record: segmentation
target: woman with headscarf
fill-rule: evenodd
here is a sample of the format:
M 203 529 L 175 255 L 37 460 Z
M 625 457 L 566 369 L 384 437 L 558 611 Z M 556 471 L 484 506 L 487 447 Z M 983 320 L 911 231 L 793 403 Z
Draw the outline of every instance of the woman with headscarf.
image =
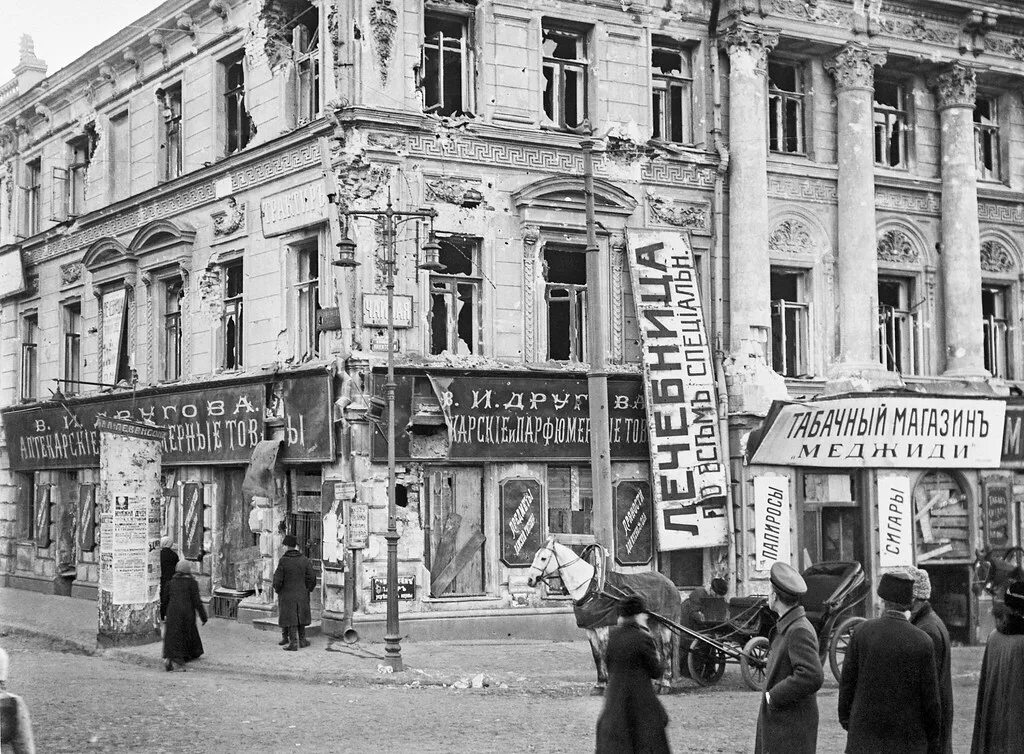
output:
M 160 559 L 160 620 L 165 620 L 168 598 L 168 586 L 175 573 L 176 566 L 180 558 L 173 548 L 174 544 L 172 538 L 168 536 L 161 539 Z
M 6 685 L 9 663 L 8 654 L 0 648 L 0 753 L 5 754 L 34 754 L 35 751 L 31 723 L 27 707 L 21 697 L 7 692 Z
M 196 624 L 197 614 L 204 626 L 207 622 L 207 614 L 201 601 L 197 582 L 191 574 L 191 563 L 187 560 L 180 560 L 176 567 L 176 572 L 168 586 L 168 600 L 163 648 L 164 666 L 167 671 L 184 670 L 187 662 L 198 658 L 205 652 Z
M 989 635 L 983 660 L 979 683 L 971 754 L 1013 754 L 1024 752 L 1024 717 L 1020 714 L 1024 706 L 1024 604 L 1024 581 L 1017 580 L 1009 583 L 1002 603 L 1005 608 L 997 617 L 996 629 Z

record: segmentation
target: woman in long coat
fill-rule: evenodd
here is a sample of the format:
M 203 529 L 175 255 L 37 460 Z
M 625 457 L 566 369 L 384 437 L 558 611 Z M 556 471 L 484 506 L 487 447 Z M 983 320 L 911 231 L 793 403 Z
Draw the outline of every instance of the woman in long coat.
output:
M 604 706 L 597 723 L 596 754 L 662 754 L 670 751 L 666 733 L 668 718 L 666 711 L 654 692 L 651 681 L 661 676 L 662 668 L 654 640 L 647 628 L 638 621 L 637 616 L 645 611 L 641 597 L 633 595 L 619 602 L 619 624 L 611 628 L 607 648 L 608 682 L 604 697 Z
M 1014 581 L 1008 587 L 1004 598 L 1005 612 L 999 617 L 996 630 L 988 637 L 979 683 L 971 754 L 1015 754 L 1024 751 L 1024 677 L 1024 581 Z
M 175 573 L 176 566 L 179 561 L 179 556 L 173 549 L 173 541 L 171 537 L 165 537 L 161 540 L 160 559 L 160 617 L 162 621 L 166 618 L 167 602 L 169 597 L 168 586 Z
M 168 586 L 168 602 L 163 649 L 165 670 L 171 671 L 176 668 L 183 670 L 186 662 L 199 658 L 203 654 L 204 649 L 196 624 L 196 616 L 200 618 L 203 625 L 207 623 L 208 617 L 200 597 L 198 584 L 191 574 L 191 563 L 186 560 L 180 560 L 176 567 L 176 572 Z

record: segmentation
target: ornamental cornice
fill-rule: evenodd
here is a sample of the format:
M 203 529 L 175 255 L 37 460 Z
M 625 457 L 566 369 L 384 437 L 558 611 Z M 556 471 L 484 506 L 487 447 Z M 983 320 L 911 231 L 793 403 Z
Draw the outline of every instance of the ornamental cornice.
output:
M 809 2 L 805 0 L 771 0 L 770 12 L 773 14 L 794 19 L 844 28 L 853 28 L 854 22 L 854 13 L 848 9 L 820 0 L 816 2 Z
M 873 50 L 864 45 L 856 43 L 850 43 L 824 61 L 824 67 L 835 78 L 838 90 L 849 89 L 872 89 L 874 76 L 874 68 L 884 65 L 886 58 L 885 53 L 879 50 Z
M 767 54 L 778 44 L 779 38 L 778 32 L 744 21 L 738 21 L 725 28 L 720 36 L 721 44 L 726 50 L 730 58 L 739 53 L 744 52 L 753 56 L 757 67 L 762 68 L 766 66 Z
M 936 91 L 938 98 L 938 105 L 940 109 L 951 107 L 974 107 L 977 87 L 976 76 L 974 69 L 959 62 L 954 62 L 943 71 L 932 78 L 930 84 Z

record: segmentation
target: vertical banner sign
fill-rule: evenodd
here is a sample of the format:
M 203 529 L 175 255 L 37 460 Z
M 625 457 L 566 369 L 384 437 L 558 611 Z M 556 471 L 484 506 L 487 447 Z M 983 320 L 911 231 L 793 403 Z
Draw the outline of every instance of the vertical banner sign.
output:
M 127 288 L 121 288 L 105 292 L 102 297 L 102 322 L 101 341 L 100 382 L 111 383 L 116 382 L 117 370 L 120 357 L 121 338 L 126 312 Z
M 616 562 L 621 565 L 647 565 L 653 557 L 653 537 L 651 489 L 648 481 L 619 481 L 615 486 L 613 497 L 614 509 L 614 545 Z
M 914 565 L 913 542 L 912 538 L 914 521 L 910 490 L 910 479 L 904 475 L 886 475 L 878 477 L 878 510 L 880 554 L 879 565 L 881 569 Z
M 1006 482 L 999 479 L 985 482 L 983 503 L 984 515 L 984 530 L 987 546 L 991 548 L 1004 548 L 1011 545 L 1010 499 L 1010 485 Z
M 531 479 L 509 479 L 502 482 L 500 489 L 501 539 L 501 556 L 504 564 L 511 567 L 529 566 L 541 544 L 540 509 L 541 487 L 538 481 Z
M 51 542 L 51 486 L 47 484 L 36 486 L 34 506 L 35 520 L 35 545 L 40 548 L 48 548 Z
M 768 572 L 777 560 L 792 565 L 791 535 L 791 507 L 789 491 L 789 479 L 784 476 L 759 476 L 753 478 L 755 529 L 755 571 Z
M 642 340 L 650 456 L 658 548 L 664 551 L 725 545 L 728 537 L 726 506 L 727 477 L 720 442 L 712 358 L 706 334 L 692 252 L 679 233 L 635 232 L 628 255 L 634 302 Z
M 95 547 L 95 486 L 91 484 L 82 484 L 79 491 L 77 523 L 78 527 L 78 546 L 82 552 L 91 552 Z
M 182 554 L 186 559 L 197 560 L 202 556 L 204 497 L 202 483 L 184 483 L 183 488 L 182 534 L 181 543 Z

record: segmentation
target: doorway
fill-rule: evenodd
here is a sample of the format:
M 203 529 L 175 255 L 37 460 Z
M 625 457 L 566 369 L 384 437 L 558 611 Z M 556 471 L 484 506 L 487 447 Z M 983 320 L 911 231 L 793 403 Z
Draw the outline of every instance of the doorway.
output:
M 863 509 L 859 499 L 856 474 L 803 473 L 802 479 L 803 527 L 802 537 L 801 570 L 815 563 L 833 561 L 858 561 L 867 569 L 868 565 L 864 559 L 864 531 Z
M 483 475 L 480 467 L 454 468 L 433 468 L 427 472 L 427 504 L 424 516 L 427 536 L 426 564 L 431 576 L 430 593 L 432 597 L 467 596 L 485 594 L 483 511 Z

